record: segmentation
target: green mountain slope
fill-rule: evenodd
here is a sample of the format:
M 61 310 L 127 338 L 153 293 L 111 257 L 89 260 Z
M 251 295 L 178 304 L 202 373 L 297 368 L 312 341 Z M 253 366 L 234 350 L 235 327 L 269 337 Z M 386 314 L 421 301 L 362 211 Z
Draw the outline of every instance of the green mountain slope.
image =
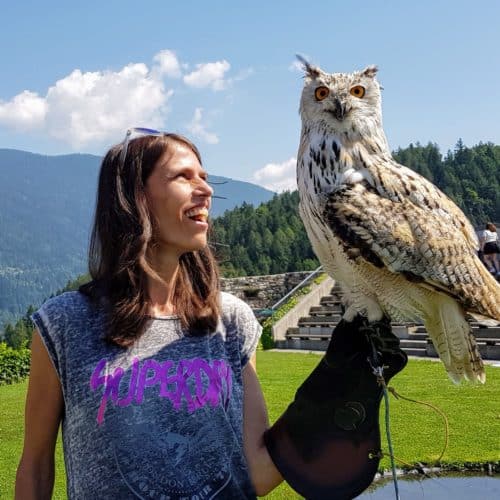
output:
M 47 156 L 15 150 L 0 149 L 0 326 L 23 313 L 29 304 L 36 304 L 49 295 L 64 286 L 67 281 L 86 271 L 86 253 L 93 212 L 100 158 L 92 155 L 79 155 Z M 216 195 L 224 198 L 214 198 L 212 214 L 217 216 L 244 202 L 258 204 L 271 198 L 274 193 L 255 185 L 218 176 L 211 177 Z

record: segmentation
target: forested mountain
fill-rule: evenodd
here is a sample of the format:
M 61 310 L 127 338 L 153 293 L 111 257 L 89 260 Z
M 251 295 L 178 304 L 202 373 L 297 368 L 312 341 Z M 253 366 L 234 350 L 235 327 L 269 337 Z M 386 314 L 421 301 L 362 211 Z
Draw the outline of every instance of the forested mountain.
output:
M 297 210 L 298 202 L 298 193 L 284 193 L 257 208 L 245 205 L 226 214 L 215 221 L 215 241 L 228 247 L 217 247 L 222 257 L 222 269 L 227 276 L 254 275 L 311 269 L 318 265 L 311 248 Z M 394 151 L 394 158 L 402 164 L 418 172 L 433 182 L 459 205 L 475 226 L 482 226 L 488 221 L 500 221 L 500 147 L 490 143 L 468 148 L 459 139 L 453 152 L 449 151 L 443 159 L 437 144 L 422 145 L 418 144 Z
M 213 238 L 224 276 L 229 277 L 247 275 L 273 274 L 292 271 L 315 269 L 319 264 L 315 257 L 298 213 L 298 191 L 292 193 L 286 192 L 276 196 L 271 200 L 256 208 L 246 204 L 226 213 L 214 221 L 214 234 Z
M 71 278 L 84 271 L 87 240 L 93 208 L 99 158 L 88 155 L 73 155 L 50 157 L 13 150 L 0 150 L 0 321 L 24 312 L 29 304 L 35 304 L 62 286 Z
M 474 225 L 481 226 L 487 221 L 500 221 L 500 146 L 485 142 L 468 149 L 460 139 L 456 145 L 454 151 L 449 151 L 443 159 L 437 145 L 429 143 L 426 147 L 418 144 L 394 151 L 394 158 L 402 164 L 418 172 L 430 180 L 459 205 Z
M 101 158 L 93 155 L 79 155 L 47 156 L 15 150 L 0 149 L 0 330 L 5 320 L 12 320 L 24 312 L 29 304 L 37 304 L 46 297 L 64 286 L 68 280 L 86 271 L 86 256 L 88 237 L 94 206 L 98 172 Z M 213 200 L 212 215 L 217 215 L 244 202 L 259 203 L 271 199 L 274 193 L 259 186 L 218 176 L 210 176 L 216 195 L 221 197 Z

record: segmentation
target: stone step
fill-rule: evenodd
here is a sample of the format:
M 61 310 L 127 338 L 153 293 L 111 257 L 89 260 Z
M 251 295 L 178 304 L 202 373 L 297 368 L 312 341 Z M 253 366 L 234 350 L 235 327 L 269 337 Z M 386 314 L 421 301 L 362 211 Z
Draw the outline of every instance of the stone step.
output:
M 476 338 L 476 342 L 478 346 L 498 346 L 500 349 L 500 338 Z M 427 344 L 429 345 L 433 345 L 433 343 L 429 336 L 427 339 Z
M 319 338 L 323 337 L 329 339 L 334 329 L 335 328 L 323 326 L 314 326 L 308 327 L 304 326 L 302 327 L 293 327 L 288 329 L 286 336 L 287 338 L 296 337 L 300 337 L 305 339 L 310 338 Z
M 412 348 L 403 348 L 403 350 L 406 354 L 410 356 L 427 357 L 427 352 L 426 347 L 422 348 L 414 347 L 410 347 Z
M 316 340 L 296 338 L 288 339 L 284 341 L 279 341 L 277 344 L 277 348 L 284 349 L 300 350 L 315 351 L 326 351 L 328 346 L 328 339 L 318 339 Z
M 410 340 L 419 341 L 425 341 L 429 338 L 428 337 L 427 333 L 412 333 L 410 330 L 408 339 Z
M 473 335 L 477 338 L 500 338 L 500 327 L 484 327 L 472 326 L 472 331 Z M 413 330 L 417 334 L 428 334 L 424 326 L 418 326 Z
M 485 324 L 478 321 L 469 321 L 469 322 L 473 328 L 482 328 L 495 330 L 500 331 L 500 325 L 490 326 Z
M 339 322 L 331 319 L 333 317 L 318 317 L 314 318 L 309 317 L 305 318 L 300 318 L 297 327 L 288 328 L 287 336 L 291 336 L 298 335 L 303 336 L 321 334 L 330 334 L 338 323 Z M 392 326 L 392 330 L 395 335 L 399 337 L 412 339 L 416 341 L 427 340 L 427 335 L 419 335 L 414 338 L 414 335 L 408 333 L 408 327 L 405 325 L 400 325 L 396 324 Z
M 309 338 L 293 337 L 280 342 L 277 347 L 285 349 L 290 349 L 315 351 L 327 351 L 329 341 L 329 337 L 315 338 Z M 407 355 L 412 356 L 426 357 L 427 356 L 426 348 L 418 348 L 415 347 L 411 348 L 403 348 Z
M 401 339 L 400 343 L 400 347 L 403 349 L 412 348 L 421 348 L 425 349 L 427 345 L 427 341 L 425 340 Z
M 500 338 L 500 327 L 473 327 L 472 329 L 472 333 L 473 333 L 475 337 L 488 338 Z
M 311 316 L 318 316 L 332 314 L 336 314 L 334 313 L 340 314 L 343 312 L 341 304 L 332 304 L 334 305 L 325 306 L 327 305 L 319 306 L 312 306 L 309 311 Z
M 316 336 L 311 334 L 303 337 L 297 336 L 288 337 L 283 341 L 278 341 L 277 348 L 290 349 L 326 351 L 330 338 L 329 334 L 323 333 Z M 437 358 L 437 354 L 432 344 L 428 343 L 425 347 L 403 347 L 403 349 L 409 356 L 430 357 Z M 479 350 L 483 359 L 495 359 L 500 360 L 500 344 L 492 346 L 491 345 L 479 344 Z
M 500 344 L 489 345 L 484 342 L 478 342 L 478 347 L 480 354 L 483 359 L 489 359 L 500 360 Z M 437 357 L 437 353 L 432 343 L 430 341 L 427 345 L 427 355 L 433 357 Z
M 407 338 L 410 334 L 409 333 L 408 326 L 404 324 L 400 324 L 394 323 L 391 325 L 392 331 L 395 335 L 399 337 L 403 337 Z
M 329 325 L 336 326 L 340 321 L 342 316 L 339 314 L 331 314 L 327 316 L 315 316 L 303 317 L 299 319 L 298 324 L 300 326 L 318 326 Z
M 340 298 L 330 295 L 326 296 L 325 296 L 320 299 L 320 304 L 323 305 L 329 306 L 330 305 L 338 305 L 342 304 L 342 302 Z
M 417 325 L 414 330 L 415 333 L 418 333 L 427 334 L 427 330 L 426 330 L 425 326 L 421 325 Z

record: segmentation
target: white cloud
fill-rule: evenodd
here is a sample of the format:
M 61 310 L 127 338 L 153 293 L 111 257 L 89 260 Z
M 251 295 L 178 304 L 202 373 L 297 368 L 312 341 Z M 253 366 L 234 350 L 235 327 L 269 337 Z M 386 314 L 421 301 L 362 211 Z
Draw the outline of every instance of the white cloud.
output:
M 5 102 L 0 100 L 0 124 L 16 129 L 24 131 L 39 127 L 43 125 L 47 111 L 47 104 L 44 98 L 39 97 L 38 94 L 26 90 L 11 99 L 11 101 Z
M 41 97 L 29 91 L 24 91 L 5 103 L 0 103 L 0 123 L 10 127 L 21 127 L 40 130 L 57 139 L 70 144 L 75 148 L 80 148 L 86 145 L 108 143 L 121 136 L 128 127 L 135 125 L 146 125 L 154 127 L 163 127 L 167 111 L 167 103 L 174 91 L 166 89 L 162 80 L 143 63 L 130 64 L 115 72 L 111 71 L 83 72 L 78 68 L 49 88 L 45 97 Z
M 171 78 L 181 78 L 181 65 L 176 55 L 173 51 L 167 49 L 161 51 L 154 56 L 153 60 L 156 64 L 156 70 L 160 75 L 164 75 Z
M 153 78 L 145 64 L 130 64 L 117 72 L 92 72 L 83 73 L 79 70 L 74 70 L 70 75 L 59 81 L 49 89 L 46 99 L 49 109 L 46 122 L 50 135 L 61 140 L 65 140 L 76 147 L 93 142 L 114 139 L 131 125 L 147 124 L 151 126 L 163 125 L 167 102 L 173 92 L 166 90 L 161 80 Z
M 271 163 L 267 164 L 262 168 L 256 171 L 253 175 L 253 180 L 258 184 L 270 190 L 277 192 L 288 191 L 292 191 L 297 189 L 296 176 L 296 158 L 293 157 L 281 163 Z
M 186 127 L 192 135 L 210 144 L 218 144 L 219 140 L 218 136 L 214 133 L 208 132 L 206 129 L 206 124 L 202 123 L 203 117 L 203 108 L 196 108 L 194 114 L 192 121 Z
M 228 85 L 228 81 L 224 79 L 224 75 L 230 68 L 230 64 L 225 60 L 215 62 L 196 65 L 196 70 L 184 76 L 183 80 L 186 85 L 197 88 L 206 88 L 208 87 L 215 91 L 224 90 Z
M 143 63 L 131 63 L 119 69 L 83 72 L 76 69 L 50 86 L 44 95 L 26 89 L 5 102 L 0 99 L 0 127 L 43 134 L 71 145 L 74 150 L 102 147 L 121 139 L 129 126 L 144 126 L 156 128 L 164 128 L 174 90 L 166 85 L 165 80 L 183 78 L 180 82 L 190 88 L 210 88 L 216 91 L 223 90 L 236 81 L 248 77 L 252 72 L 251 68 L 241 72 L 232 79 L 226 77 L 231 67 L 227 60 L 197 64 L 190 73 L 188 63 L 180 61 L 173 50 L 165 49 L 155 54 L 150 65 Z M 198 108 L 189 127 L 192 133 L 208 143 L 215 144 L 219 140 L 216 134 L 209 132 L 202 120 L 202 108 Z

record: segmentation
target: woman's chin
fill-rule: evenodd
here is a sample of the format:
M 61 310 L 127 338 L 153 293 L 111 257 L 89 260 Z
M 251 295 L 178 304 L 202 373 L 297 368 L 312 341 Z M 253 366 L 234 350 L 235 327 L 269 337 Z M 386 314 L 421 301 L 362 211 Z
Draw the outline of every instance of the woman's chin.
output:
M 193 238 L 189 241 L 183 242 L 178 241 L 174 242 L 157 241 L 155 245 L 150 250 L 154 254 L 159 256 L 168 254 L 174 257 L 180 258 L 183 254 L 202 250 L 207 247 L 208 241 L 205 235 L 200 235 L 199 237 Z
M 198 251 L 202 250 L 206 247 L 208 242 L 206 237 L 201 237 L 193 240 L 190 244 L 186 244 L 185 248 L 183 253 L 190 252 Z

